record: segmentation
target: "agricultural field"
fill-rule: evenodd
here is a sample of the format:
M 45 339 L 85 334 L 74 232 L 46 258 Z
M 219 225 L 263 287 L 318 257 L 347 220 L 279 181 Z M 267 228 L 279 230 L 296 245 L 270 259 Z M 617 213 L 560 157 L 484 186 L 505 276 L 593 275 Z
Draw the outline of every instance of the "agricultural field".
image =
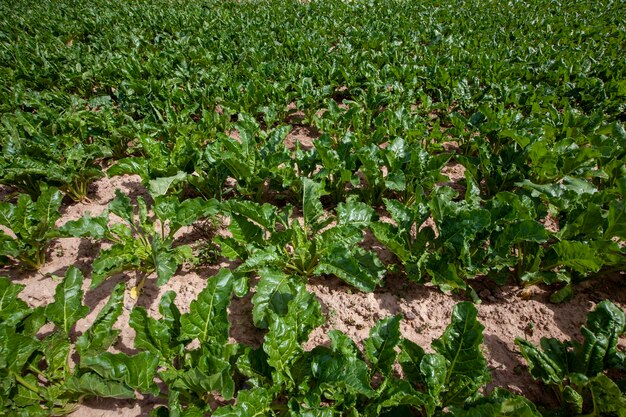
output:
M 124 0 L 0 0 L 0 416 L 248 417 L 285 416 L 626 417 L 626 26 L 624 1 L 473 0 L 454 2 L 396 0 L 310 1 Z

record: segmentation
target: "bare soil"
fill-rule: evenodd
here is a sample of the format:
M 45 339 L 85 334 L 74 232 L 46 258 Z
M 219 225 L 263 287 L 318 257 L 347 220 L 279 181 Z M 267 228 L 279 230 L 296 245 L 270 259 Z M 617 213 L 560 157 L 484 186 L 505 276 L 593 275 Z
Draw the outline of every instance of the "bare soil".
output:
M 573 299 L 563 304 L 551 304 L 548 299 L 550 294 L 546 289 L 537 287 L 523 290 L 516 284 L 497 286 L 487 278 L 475 280 L 472 284 L 484 302 L 477 306 L 480 320 L 484 327 L 484 351 L 492 371 L 493 380 L 490 387 L 501 386 L 524 395 L 537 403 L 551 403 L 550 393 L 530 378 L 514 341 L 516 337 L 526 338 L 537 344 L 542 337 L 554 337 L 560 339 L 580 339 L 579 328 L 585 322 L 586 314 L 601 300 L 610 299 L 622 308 L 626 308 L 626 287 L 623 273 L 605 279 L 591 281 L 577 288 Z M 372 293 L 361 293 L 339 280 L 319 277 L 310 280 L 308 287 L 319 299 L 327 322 L 314 331 L 305 347 L 309 349 L 329 342 L 327 334 L 330 329 L 340 329 L 354 339 L 360 346 L 377 320 L 392 314 L 402 314 L 404 318 L 401 325 L 402 335 L 429 350 L 432 339 L 439 337 L 449 322 L 453 306 L 465 297 L 441 293 L 437 288 L 412 282 L 392 274 L 387 277 L 383 287 Z M 14 267 L 5 267 L 0 273 L 26 286 L 20 296 L 32 306 L 38 306 L 52 301 L 55 287 L 69 266 L 75 265 L 85 273 L 85 302 L 93 311 L 78 323 L 75 332 L 79 334 L 89 327 L 117 283 L 126 282 L 129 289 L 135 284 L 135 273 L 120 274 L 109 279 L 96 289 L 89 289 L 91 262 L 100 250 L 100 244 L 86 239 L 67 238 L 54 241 L 49 248 L 47 264 L 38 272 L 22 271 Z M 176 303 L 183 312 L 187 310 L 190 303 L 204 287 L 207 280 L 222 267 L 230 267 L 228 262 L 216 265 L 182 268 L 164 287 L 157 287 L 154 279 L 148 279 L 144 291 L 136 302 L 126 292 L 124 313 L 115 326 L 122 330 L 120 341 L 115 345 L 114 350 L 130 353 L 135 352 L 132 342 L 135 332 L 127 325 L 130 311 L 135 304 L 146 307 L 153 315 L 158 316 L 158 303 L 164 291 L 173 290 L 177 293 Z M 87 210 L 96 216 L 104 210 L 118 188 L 135 198 L 140 195 L 149 198 L 137 175 L 100 179 L 93 185 L 87 202 L 64 205 L 59 225 L 82 216 Z M 137 401 L 87 400 L 72 416 L 76 417 L 117 416 L 148 416 L 153 407 L 164 400 L 147 397 Z M 231 334 L 232 340 L 259 346 L 265 333 L 252 325 L 250 294 L 242 299 L 234 298 L 230 307 Z M 378 252 L 385 263 L 395 262 L 393 255 L 385 251 L 369 234 L 365 244 Z M 452 183 L 464 176 L 461 167 L 451 165 L 445 168 Z M 182 237 L 188 243 L 200 242 L 201 235 L 188 228 Z M 295 130 L 289 140 L 292 144 L 311 145 Z M 626 340 L 620 340 L 620 349 L 626 348 Z

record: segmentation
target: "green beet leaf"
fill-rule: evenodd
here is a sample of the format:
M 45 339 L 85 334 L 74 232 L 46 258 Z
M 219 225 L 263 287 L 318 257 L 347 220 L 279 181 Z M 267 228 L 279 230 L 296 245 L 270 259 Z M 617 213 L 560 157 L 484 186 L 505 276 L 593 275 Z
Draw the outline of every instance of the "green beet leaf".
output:
M 380 416 L 382 411 L 389 408 L 389 412 L 393 415 L 398 406 L 410 406 L 414 408 L 421 409 L 425 404 L 424 395 L 416 390 L 409 382 L 400 379 L 392 378 L 387 380 L 378 396 L 373 402 L 366 407 L 364 415 L 374 417 Z
M 378 257 L 372 252 L 358 248 L 354 249 L 350 249 L 343 246 L 335 245 L 327 249 L 315 271 L 316 274 L 329 274 L 334 275 L 360 290 L 366 292 L 371 292 L 380 284 L 385 273 L 385 269 Z
M 18 297 L 18 294 L 24 289 L 24 285 L 12 283 L 8 277 L 0 277 L 0 324 L 5 324 L 8 326 L 15 326 L 23 318 L 31 312 L 31 310 L 25 302 Z
M 217 358 L 211 358 L 211 366 L 210 371 L 205 371 L 197 368 L 193 368 L 185 371 L 173 385 L 174 388 L 182 390 L 189 390 L 195 393 L 202 398 L 209 392 L 219 392 L 227 400 L 232 399 L 235 387 L 235 385 L 231 375 L 232 371 L 229 363 Z
M 120 190 L 116 188 L 115 193 L 115 197 L 109 204 L 109 210 L 113 213 L 121 218 L 126 222 L 130 224 L 134 224 L 134 211 L 132 203 L 129 197 Z
M 270 406 L 273 401 L 276 394 L 276 389 L 270 389 L 263 387 L 258 387 L 247 390 L 242 390 L 238 393 L 236 405 L 221 406 L 211 414 L 215 417 L 259 417 L 265 415 L 270 415 Z
M 346 400 L 350 395 L 362 395 L 370 398 L 375 396 L 375 391 L 371 388 L 370 381 L 369 370 L 367 364 L 356 355 L 347 355 L 343 352 L 335 351 L 324 348 L 318 347 L 311 352 L 313 356 L 311 365 L 314 378 L 322 391 L 326 393 L 327 398 L 331 400 L 342 401 Z
M 166 291 L 163 295 L 159 304 L 159 311 L 161 315 L 163 320 L 169 328 L 172 335 L 175 339 L 180 335 L 181 329 L 180 321 L 181 315 L 180 311 L 174 302 L 176 297 L 176 292 L 172 291 Z
M 613 201 L 609 204 L 608 219 L 608 226 L 604 236 L 608 238 L 616 236 L 622 239 L 626 239 L 626 204 L 622 201 Z
M 108 249 L 102 250 L 92 264 L 92 273 L 90 286 L 92 289 L 98 287 L 107 278 L 117 273 L 140 267 L 141 261 L 138 255 L 139 248 L 134 243 L 129 245 L 117 244 Z
M 118 382 L 107 380 L 94 373 L 89 372 L 78 376 L 72 376 L 65 382 L 64 387 L 68 392 L 76 394 L 80 396 L 85 395 L 109 398 L 124 399 L 130 399 L 135 398 L 135 392 L 125 384 Z
M 444 356 L 437 354 L 425 354 L 420 363 L 420 370 L 427 389 L 428 398 L 427 396 L 424 406 L 428 415 L 433 415 L 437 407 L 442 405 L 441 393 L 445 391 L 447 382 L 447 362 Z
M 525 220 L 523 221 L 509 224 L 504 228 L 503 232 L 499 235 L 495 246 L 496 250 L 503 248 L 509 249 L 514 245 L 521 242 L 532 242 L 541 243 L 546 242 L 549 236 L 547 231 L 543 225 L 535 221 L 529 220 Z
M 596 250 L 589 245 L 582 242 L 572 241 L 562 241 L 551 246 L 551 250 L 555 251 L 556 257 L 552 265 L 560 265 L 571 268 L 579 273 L 596 272 L 602 267 L 603 263 Z
M 165 322 L 149 317 L 147 311 L 141 307 L 135 307 L 131 313 L 129 324 L 135 331 L 134 345 L 136 349 L 146 350 L 155 353 L 168 361 L 170 358 L 172 345 L 176 340 L 170 328 Z
M 279 221 L 276 212 L 276 207 L 266 203 L 262 205 L 251 201 L 239 200 L 231 200 L 226 203 L 226 207 L 233 213 L 249 219 L 261 226 L 268 231 L 274 231 L 276 223 Z
M 263 348 L 267 355 L 267 363 L 273 368 L 272 377 L 274 384 L 285 385 L 289 388 L 293 387 L 293 378 L 290 371 L 292 363 L 295 357 L 303 352 L 298 339 L 298 328 L 296 318 L 292 315 L 282 316 L 273 316 L 264 341 Z
M 81 363 L 81 368 L 93 370 L 106 380 L 111 380 L 125 383 L 126 385 L 143 393 L 150 393 L 155 395 L 159 392 L 159 388 L 154 384 L 154 378 L 158 361 L 158 356 L 150 352 L 141 352 L 133 356 L 105 352 L 95 356 L 83 357 Z
M 369 226 L 376 239 L 384 245 L 395 255 L 396 255 L 401 262 L 407 262 L 412 257 L 411 248 L 407 241 L 399 236 L 399 231 L 392 225 L 388 223 L 376 222 Z
M 389 375 L 396 358 L 396 353 L 395 349 L 400 340 L 400 325 L 401 315 L 395 315 L 378 321 L 371 330 L 369 336 L 364 343 L 366 356 L 373 368 L 380 371 L 384 375 Z
M 325 219 L 324 211 L 320 199 L 325 193 L 322 185 L 307 178 L 302 178 L 303 188 L 302 210 L 305 224 L 309 231 L 314 233 L 319 231 L 324 227 L 330 223 L 330 219 Z
M 596 375 L 608 367 L 616 367 L 620 362 L 617 346 L 620 338 L 624 333 L 626 329 L 626 318 L 624 312 L 609 301 L 603 301 L 597 305 L 592 312 L 588 314 L 587 325 L 581 328 L 581 332 L 584 338 L 584 342 L 578 353 L 576 363 L 576 371 L 591 377 Z
M 288 314 L 293 318 L 296 329 L 297 339 L 299 343 L 303 343 L 307 342 L 311 331 L 323 324 L 324 320 L 320 303 L 317 299 L 315 295 L 306 290 L 306 285 L 300 284 L 294 288 L 296 292 L 294 298 L 288 302 Z
M 95 239 L 104 239 L 108 231 L 108 224 L 109 220 L 108 211 L 106 210 L 99 216 L 93 217 L 87 212 L 80 219 L 67 222 L 59 229 L 63 236 L 82 237 L 89 237 Z
M 262 328 L 267 328 L 272 313 L 282 316 L 287 313 L 289 301 L 294 298 L 295 294 L 296 278 L 292 276 L 278 271 L 264 268 L 258 271 L 260 279 L 256 286 L 256 290 L 252 299 L 253 307 L 253 319 L 255 326 Z
M 539 379 L 547 384 L 561 384 L 567 370 L 567 364 L 566 360 L 563 356 L 564 352 L 564 347 L 557 341 L 553 339 L 541 343 L 547 351 L 542 351 L 529 342 L 525 340 L 517 338 L 515 341 L 528 364 L 531 374 L 534 378 Z
M 107 350 L 117 339 L 120 333 L 120 329 L 113 329 L 113 326 L 122 312 L 125 286 L 121 283 L 115 286 L 109 299 L 106 304 L 99 312 L 96 318 L 89 329 L 79 337 L 76 343 L 76 348 L 81 356 L 91 356 Z
M 345 203 L 340 203 L 337 207 L 337 221 L 340 226 L 346 225 L 350 225 L 354 227 L 365 228 L 369 225 L 374 214 L 374 209 L 370 206 L 364 203 L 351 199 Z
M 21 374 L 23 368 L 31 356 L 39 347 L 39 341 L 34 338 L 25 336 L 19 333 L 12 327 L 2 324 L 0 326 L 0 370 L 7 369 L 15 374 Z
M 626 417 L 626 395 L 620 391 L 619 387 L 608 377 L 602 373 L 591 379 L 589 388 L 592 396 L 593 411 L 594 415 Z
M 214 277 L 210 278 L 206 287 L 191 304 L 189 313 L 185 314 L 181 316 L 181 338 L 190 340 L 196 338 L 201 342 L 225 343 L 228 339 L 229 335 L 229 324 L 227 316 L 227 308 L 230 302 L 234 280 L 232 272 L 223 268 Z
M 176 175 L 165 177 L 156 178 L 149 181 L 148 186 L 151 195 L 156 196 L 162 196 L 167 194 L 171 187 L 187 180 L 188 174 L 184 172 L 180 171 Z
M 62 281 L 56 288 L 55 293 L 54 302 L 45 307 L 45 317 L 52 322 L 68 336 L 71 330 L 77 321 L 87 315 L 89 311 L 89 307 L 82 305 L 83 293 L 82 289 L 83 277 L 81 271 L 72 265 L 67 271 Z
M 411 341 L 403 338 L 400 342 L 400 352 L 398 355 L 398 361 L 407 379 L 414 383 L 423 383 L 424 379 L 421 368 L 421 362 L 425 354 L 425 352 L 423 348 Z
M 490 379 L 486 361 L 480 349 L 483 339 L 482 332 L 484 328 L 477 320 L 477 311 L 473 304 L 465 301 L 456 305 L 453 310 L 451 323 L 446 329 L 441 337 L 432 342 L 432 346 L 434 350 L 445 358 L 447 363 L 445 382 L 446 388 L 442 396 L 442 405 L 459 405 L 476 394 L 478 390 Z
M 512 394 L 505 390 L 498 388 L 488 396 L 480 399 L 469 406 L 464 408 L 453 406 L 450 407 L 450 413 L 444 414 L 457 417 L 541 417 L 542 415 L 532 403 L 524 397 Z

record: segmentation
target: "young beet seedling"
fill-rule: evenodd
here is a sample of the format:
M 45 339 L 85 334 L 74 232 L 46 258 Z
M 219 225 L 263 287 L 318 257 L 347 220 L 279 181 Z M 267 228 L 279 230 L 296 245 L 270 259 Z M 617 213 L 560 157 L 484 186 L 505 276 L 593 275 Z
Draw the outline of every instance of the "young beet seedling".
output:
M 198 219 L 217 213 L 217 200 L 189 199 L 181 202 L 174 196 L 157 197 L 152 207 L 154 214 L 150 217 L 145 200 L 141 196 L 137 200 L 137 214 L 128 196 L 116 189 L 116 197 L 109 205 L 108 209 L 97 217 L 92 217 L 87 213 L 81 219 L 67 223 L 60 229 L 65 235 L 75 237 L 90 237 L 94 239 L 103 239 L 113 243 L 110 248 L 102 250 L 93 263 L 92 288 L 99 285 L 107 278 L 117 273 L 129 270 L 138 270 L 145 274 L 135 289 L 134 295 L 140 291 L 147 275 L 156 272 L 158 286 L 165 284 L 185 261 L 194 259 L 191 247 L 187 245 L 174 246 L 174 234 L 183 227 L 190 225 Z M 123 223 L 109 223 L 109 211 L 122 219 Z

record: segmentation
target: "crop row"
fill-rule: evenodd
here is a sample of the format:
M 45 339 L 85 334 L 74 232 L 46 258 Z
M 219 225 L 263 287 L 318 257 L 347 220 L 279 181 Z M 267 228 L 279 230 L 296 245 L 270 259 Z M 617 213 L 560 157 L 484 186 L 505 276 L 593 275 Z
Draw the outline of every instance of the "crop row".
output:
M 328 193 L 324 181 L 318 182 L 306 177 L 296 178 L 301 195 L 291 195 L 291 203 L 277 205 L 234 197 L 220 202 L 216 199 L 184 198 L 167 190 L 172 181 L 164 177 L 149 183 L 152 191 L 149 205 L 141 196 L 134 205 L 128 196 L 119 192 L 103 213 L 95 217 L 88 213 L 82 218 L 57 227 L 63 194 L 54 187 L 43 186 L 36 201 L 27 194 L 19 194 L 15 202 L 0 202 L 0 222 L 5 228 L 0 234 L 0 256 L 4 263 L 18 262 L 21 267 L 37 269 L 45 263 L 46 248 L 53 239 L 61 237 L 83 237 L 110 242 L 112 246 L 102 251 L 94 261 L 91 278 L 94 288 L 111 275 L 131 269 L 157 273 L 159 286 L 166 283 L 182 263 L 196 259 L 190 246 L 176 244 L 175 234 L 182 228 L 204 220 L 215 227 L 224 218 L 228 219 L 230 236 L 216 236 L 208 245 L 221 255 L 241 262 L 237 269 L 248 274 L 267 266 L 306 277 L 317 275 L 335 275 L 361 291 L 372 291 L 380 285 L 387 270 L 397 268 L 396 264 L 383 265 L 375 252 L 362 247 L 365 231 L 369 230 L 397 259 L 407 279 L 421 283 L 429 280 L 444 291 L 464 290 L 476 299 L 468 279 L 485 275 L 501 283 L 515 277 L 525 285 L 543 282 L 560 286 L 552 300 L 562 301 L 572 294 L 574 284 L 594 276 L 624 269 L 625 262 L 623 241 L 626 236 L 626 219 L 622 197 L 623 177 L 618 177 L 616 186 L 599 189 L 589 182 L 570 177 L 561 183 L 541 185 L 524 183 L 515 191 L 500 191 L 490 198 L 483 198 L 478 185 L 466 171 L 463 195 L 446 185 L 434 185 L 428 195 L 422 191 L 412 202 L 384 197 L 384 211 L 362 201 L 354 193 L 328 210 L 322 205 Z M 552 209 L 558 217 L 558 229 L 550 230 L 543 223 Z M 402 140 L 383 150 L 401 153 Z M 111 214 L 124 221 L 113 223 Z
M 130 314 L 130 326 L 135 330 L 134 347 L 140 351 L 133 355 L 106 351 L 117 339 L 121 330 L 111 330 L 123 309 L 124 284 L 119 283 L 89 329 L 76 338 L 73 328 L 78 320 L 86 316 L 90 309 L 82 304 L 82 272 L 72 266 L 57 287 L 53 303 L 33 309 L 17 297 L 23 287 L 0 277 L 0 374 L 3 382 L 0 400 L 4 415 L 56 415 L 70 413 L 79 401 L 88 397 L 135 398 L 136 392 L 163 397 L 167 404 L 153 409 L 151 416 L 201 416 L 210 411 L 215 416 L 299 415 L 304 416 L 360 415 L 483 416 L 542 416 L 530 401 L 498 387 L 486 396 L 480 392 L 491 377 L 481 350 L 483 326 L 476 320 L 477 310 L 469 301 L 456 304 L 449 326 L 431 345 L 432 354 L 400 335 L 400 315 L 385 318 L 375 323 L 361 352 L 350 338 L 336 329 L 329 333 L 331 344 L 305 351 L 302 346 L 311 331 L 322 323 L 321 306 L 299 278 L 268 270 L 261 272 L 264 279 L 282 283 L 276 288 L 259 287 L 253 299 L 256 324 L 267 329 L 263 344 L 257 348 L 229 341 L 228 306 L 233 295 L 238 293 L 238 276 L 227 270 L 221 270 L 191 304 L 189 312 L 182 314 L 175 305 L 175 292 L 166 292 L 159 303 L 160 319 L 150 317 L 144 307 L 135 307 Z M 604 372 L 613 369 L 624 369 L 626 356 L 617 349 L 618 338 L 625 332 L 625 313 L 610 302 L 602 302 L 589 314 L 586 326 L 582 326 L 583 343 L 543 339 L 541 349 L 522 339 L 516 340 L 534 378 L 554 388 L 565 414 L 624 415 L 626 401 L 619 388 Z M 47 322 L 54 326 L 44 337 L 36 336 Z

